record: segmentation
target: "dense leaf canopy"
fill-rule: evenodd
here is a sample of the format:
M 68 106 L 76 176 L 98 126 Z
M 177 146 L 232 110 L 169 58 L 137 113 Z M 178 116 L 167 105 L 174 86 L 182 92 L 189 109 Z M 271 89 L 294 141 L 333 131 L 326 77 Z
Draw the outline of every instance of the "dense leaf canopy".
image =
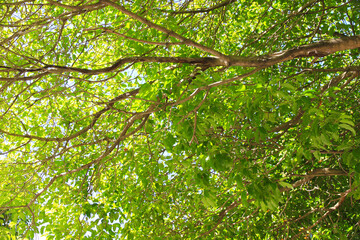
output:
M 0 0 L 0 235 L 13 239 L 33 238 L 37 234 L 52 239 L 295 239 L 311 237 L 325 239 L 359 239 L 360 199 L 360 50 L 360 2 L 355 0 L 221 0 Z

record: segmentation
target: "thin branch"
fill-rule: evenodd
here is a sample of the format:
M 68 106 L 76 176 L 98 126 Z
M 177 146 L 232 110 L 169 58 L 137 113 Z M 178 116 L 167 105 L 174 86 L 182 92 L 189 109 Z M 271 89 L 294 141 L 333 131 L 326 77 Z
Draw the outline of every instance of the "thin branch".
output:
M 296 188 L 306 183 L 315 177 L 335 176 L 338 175 L 347 175 L 347 173 L 341 170 L 337 169 L 334 169 L 325 168 L 321 169 L 317 169 L 304 176 L 300 176 L 304 178 L 292 184 L 293 189 L 294 188 Z M 238 199 L 231 204 L 219 213 L 218 221 L 215 223 L 214 227 L 209 230 L 208 231 L 201 234 L 198 238 L 209 234 L 213 231 L 220 225 L 227 214 L 229 212 L 234 209 L 241 204 L 241 199 Z M 291 190 L 292 188 L 286 188 L 286 187 L 279 189 L 281 193 L 282 192 L 286 192 Z M 247 201 L 248 203 L 253 202 L 256 200 L 254 199 L 248 199 Z M 334 205 L 338 208 L 340 206 Z M 350 192 L 348 192 L 346 195 Z
M 94 126 L 98 120 L 101 116 L 103 114 L 111 109 L 115 103 L 121 100 L 137 95 L 139 93 L 139 89 L 136 89 L 132 91 L 127 93 L 122 94 L 114 98 L 107 103 L 107 106 L 93 115 L 93 118 L 90 124 L 77 132 L 69 136 L 60 138 L 53 138 L 41 137 L 33 135 L 27 134 L 17 134 L 13 133 L 0 129 L 0 133 L 1 133 L 12 136 L 25 138 L 30 139 L 34 139 L 48 142 L 53 141 L 57 142 L 68 141 L 77 137 L 85 133 L 94 127 Z
M 194 140 L 195 140 L 198 145 L 199 143 L 197 139 L 196 134 L 197 118 L 197 114 L 195 111 L 194 122 L 193 135 L 189 143 L 190 146 Z
M 147 19 L 132 12 L 126 9 L 122 6 L 116 3 L 109 0 L 102 0 L 100 1 L 104 3 L 115 8 L 123 13 L 140 22 L 152 28 L 162 32 L 183 42 L 183 43 L 208 53 L 217 57 L 222 61 L 224 65 L 228 65 L 229 61 L 229 58 L 223 54 L 215 50 L 200 44 L 190 39 L 184 37 L 180 35 L 172 30 L 166 28 L 152 22 Z
M 86 169 L 98 163 L 103 159 L 109 155 L 119 144 L 122 141 L 128 137 L 134 134 L 142 128 L 146 122 L 149 116 L 153 110 L 155 106 L 150 106 L 147 111 L 143 112 L 145 113 L 140 113 L 128 119 L 127 123 L 124 127 L 122 131 L 116 141 L 112 144 L 110 148 L 106 149 L 99 157 L 88 163 L 81 166 L 81 167 L 71 170 L 67 172 L 64 172 L 53 177 L 43 189 L 39 191 L 27 205 L 27 206 L 31 206 L 36 200 L 36 199 L 51 187 L 54 182 L 58 179 L 70 174 Z M 140 119 L 143 118 L 143 121 L 131 132 L 127 134 L 128 129 L 132 126 L 137 119 Z M 0 207 L 0 209 L 5 208 L 7 207 Z
M 322 94 L 330 88 L 336 86 L 343 80 L 349 77 L 350 77 L 350 81 L 356 77 L 358 75 L 357 72 L 345 72 L 340 75 L 330 80 L 328 84 L 327 84 L 320 90 L 321 94 Z M 300 108 L 297 115 L 291 120 L 278 126 L 271 129 L 270 132 L 273 132 L 286 131 L 297 124 L 305 113 L 305 111 Z M 312 101 L 316 100 L 314 98 L 310 100 Z
M 205 94 L 203 98 L 199 104 L 191 111 L 184 116 L 177 124 L 178 125 L 182 123 L 187 117 L 193 113 L 196 113 L 198 109 L 202 106 L 206 99 L 208 95 L 209 91 L 209 89 Z
M 100 27 L 102 28 L 88 29 L 89 31 L 94 30 L 101 29 L 107 32 L 115 34 L 124 38 L 130 40 L 137 42 L 143 43 L 151 45 L 168 46 L 178 45 L 182 45 L 185 43 L 181 42 L 158 42 L 148 41 L 131 37 L 113 30 L 105 27 Z
M 332 207 L 322 216 L 312 225 L 302 230 L 296 235 L 291 238 L 292 239 L 299 239 L 299 238 L 303 233 L 308 231 L 319 224 L 320 222 L 332 212 L 340 207 L 341 205 L 345 200 L 347 196 L 352 190 L 353 189 L 348 189 L 348 190 L 342 193 L 341 192 L 341 196 L 338 202 Z

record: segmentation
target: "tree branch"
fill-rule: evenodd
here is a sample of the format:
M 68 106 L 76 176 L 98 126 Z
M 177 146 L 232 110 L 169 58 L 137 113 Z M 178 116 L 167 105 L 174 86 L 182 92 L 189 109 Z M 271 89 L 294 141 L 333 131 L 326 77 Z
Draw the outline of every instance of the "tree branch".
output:
M 93 118 L 90 124 L 77 132 L 69 136 L 60 138 L 49 138 L 26 134 L 17 134 L 8 132 L 4 130 L 0 129 L 0 133 L 1 133 L 12 136 L 25 138 L 28 139 L 34 139 L 42 141 L 49 142 L 53 141 L 58 142 L 68 141 L 77 137 L 85 133 L 91 129 L 92 129 L 100 117 L 101 115 L 110 110 L 113 106 L 115 102 L 128 98 L 128 97 L 137 95 L 140 89 L 136 89 L 132 91 L 127 93 L 122 94 L 110 100 L 107 104 L 107 106 L 93 115 Z
M 253 67 L 264 68 L 283 62 L 298 58 L 317 56 L 326 56 L 335 52 L 353 49 L 360 47 L 360 36 L 349 37 L 329 40 L 307 45 L 300 46 L 292 49 L 274 53 L 269 55 L 265 55 L 256 57 L 250 57 L 228 56 L 229 60 L 228 64 L 232 66 Z M 5 72 L 18 71 L 22 73 L 27 72 L 46 72 L 39 75 L 24 77 L 4 78 L 0 78 L 0 81 L 10 81 L 14 80 L 19 81 L 26 81 L 35 79 L 51 73 L 61 74 L 67 72 L 76 72 L 89 75 L 95 75 L 112 72 L 127 63 L 151 62 L 162 63 L 186 63 L 194 65 L 210 67 L 223 66 L 227 66 L 227 63 L 218 58 L 210 57 L 200 57 L 196 58 L 192 57 L 129 57 L 127 58 L 120 58 L 112 65 L 108 67 L 99 69 L 88 69 L 73 67 L 69 67 L 53 65 L 47 65 L 41 68 L 26 69 L 7 67 L 9 66 L 0 66 Z
M 229 60 L 227 56 L 213 49 L 200 44 L 190 39 L 186 38 L 175 32 L 171 30 L 156 24 L 143 17 L 136 14 L 126 9 L 122 6 L 116 3 L 109 0 L 102 0 L 100 1 L 104 3 L 115 8 L 124 14 L 129 16 L 134 19 L 137 20 L 150 27 L 164 33 L 181 41 L 190 46 L 197 48 L 201 50 L 217 57 L 222 61 L 224 65 L 228 65 Z
M 283 62 L 298 58 L 309 57 L 323 57 L 334 53 L 340 51 L 348 50 L 358 48 L 360 47 L 360 35 L 354 36 L 341 38 L 322 41 L 315 43 L 304 45 L 291 49 L 273 53 L 272 54 L 255 57 L 242 57 L 232 56 L 230 61 L 230 65 L 235 66 L 252 67 L 267 66 L 271 66 L 281 62 Z
M 326 217 L 332 212 L 340 207 L 341 205 L 345 200 L 347 196 L 352 190 L 353 189 L 348 189 L 348 190 L 340 194 L 341 196 L 338 202 L 332 207 L 322 216 L 312 225 L 302 230 L 296 235 L 291 238 L 292 239 L 299 239 L 300 236 L 305 232 L 311 229 L 317 225 Z

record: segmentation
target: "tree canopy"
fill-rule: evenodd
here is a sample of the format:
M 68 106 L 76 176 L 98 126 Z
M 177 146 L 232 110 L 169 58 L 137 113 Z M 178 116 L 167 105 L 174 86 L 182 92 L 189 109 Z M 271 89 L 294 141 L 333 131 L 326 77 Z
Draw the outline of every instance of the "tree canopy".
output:
M 36 233 L 50 239 L 210 239 L 358 239 L 360 215 L 360 111 L 360 1 L 337 0 L 95 0 L 0 0 L 0 7 L 0 235 L 13 239 L 32 239 Z

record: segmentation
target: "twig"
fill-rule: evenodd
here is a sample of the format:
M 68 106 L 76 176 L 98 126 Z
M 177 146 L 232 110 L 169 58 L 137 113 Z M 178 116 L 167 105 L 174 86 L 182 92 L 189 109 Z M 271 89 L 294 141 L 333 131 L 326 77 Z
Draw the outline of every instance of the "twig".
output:
M 198 145 L 199 143 L 196 137 L 196 132 L 197 118 L 197 114 L 195 111 L 194 124 L 193 135 L 191 141 L 190 139 L 189 145 L 191 145 L 193 141 L 194 139 Z
M 208 95 L 209 91 L 209 89 L 205 94 L 204 98 L 202 100 L 193 110 L 188 113 L 177 123 L 178 125 L 182 123 L 190 114 L 195 113 L 196 113 L 198 109 L 202 106 L 206 99 Z

